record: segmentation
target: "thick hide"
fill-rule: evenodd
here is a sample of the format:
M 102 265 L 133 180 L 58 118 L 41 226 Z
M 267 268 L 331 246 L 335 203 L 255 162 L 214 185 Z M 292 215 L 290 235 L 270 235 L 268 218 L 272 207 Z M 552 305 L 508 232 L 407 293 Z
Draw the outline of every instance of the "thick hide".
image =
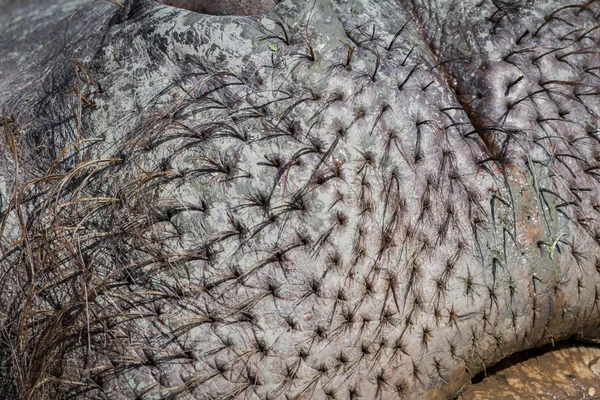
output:
M 0 2 L 0 215 L 0 388 L 10 399 L 449 399 L 457 395 L 475 375 L 515 352 L 572 337 L 593 340 L 600 334 L 600 42 L 600 2 L 596 0 L 535 1 L 465 0 L 311 0 L 224 2 L 222 8 L 186 10 L 150 0 Z

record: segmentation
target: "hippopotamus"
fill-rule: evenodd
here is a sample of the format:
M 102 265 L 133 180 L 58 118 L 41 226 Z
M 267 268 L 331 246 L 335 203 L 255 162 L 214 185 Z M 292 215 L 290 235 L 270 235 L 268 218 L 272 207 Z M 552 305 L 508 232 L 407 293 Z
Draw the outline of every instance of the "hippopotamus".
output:
M 514 353 L 572 337 L 594 342 L 600 334 L 600 51 L 600 1 L 467 0 L 460 2 L 425 0 L 249 0 L 236 2 L 124 0 L 3 0 L 0 10 L 0 123 L 2 134 L 0 174 L 0 388 L 9 399 L 452 399 L 479 373 Z

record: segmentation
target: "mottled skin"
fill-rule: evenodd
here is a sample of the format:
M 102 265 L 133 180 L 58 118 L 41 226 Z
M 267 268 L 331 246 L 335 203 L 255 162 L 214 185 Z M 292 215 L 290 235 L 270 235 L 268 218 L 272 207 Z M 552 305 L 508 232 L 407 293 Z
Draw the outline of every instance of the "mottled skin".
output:
M 253 15 L 263 13 L 274 7 L 278 2 L 274 0 L 222 0 L 218 1 L 208 0 L 157 0 L 157 2 L 163 4 L 205 14 L 218 15 Z
M 140 0 L 118 5 L 99 1 L 69 14 L 84 2 L 66 2 L 39 16 L 40 31 L 17 17 L 1 17 L 0 68 L 4 133 L 2 206 L 4 214 L 0 301 L 4 360 L 1 376 L 13 398 L 174 399 L 335 399 L 452 398 L 479 371 L 518 351 L 573 336 L 593 340 L 600 334 L 599 218 L 600 2 L 402 1 L 285 0 L 266 13 L 249 17 L 211 16 Z M 26 58 L 6 50 L 16 43 L 32 51 Z

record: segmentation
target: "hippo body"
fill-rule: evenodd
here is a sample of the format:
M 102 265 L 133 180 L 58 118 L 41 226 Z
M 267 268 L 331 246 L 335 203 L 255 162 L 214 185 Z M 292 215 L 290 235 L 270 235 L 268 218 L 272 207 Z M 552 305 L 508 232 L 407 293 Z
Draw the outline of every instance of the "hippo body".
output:
M 600 109 L 599 2 L 328 0 L 284 0 L 266 12 L 250 16 L 208 15 L 142 0 L 124 2 L 72 0 L 16 6 L 7 2 L 0 20 L 0 104 L 3 133 L 0 194 L 2 218 L 0 383 L 14 399 L 333 399 L 454 398 L 475 374 L 516 352 L 574 336 L 594 341 L 600 332 L 599 206 Z

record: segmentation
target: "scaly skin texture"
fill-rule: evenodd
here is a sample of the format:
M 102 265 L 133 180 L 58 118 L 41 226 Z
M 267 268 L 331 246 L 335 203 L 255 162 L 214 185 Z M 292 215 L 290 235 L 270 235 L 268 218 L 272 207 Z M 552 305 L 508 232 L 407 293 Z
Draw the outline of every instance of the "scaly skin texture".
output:
M 518 351 L 573 336 L 595 339 L 599 334 L 598 211 L 600 81 L 599 2 L 401 1 L 285 0 L 266 13 L 250 17 L 211 16 L 140 0 L 123 6 L 101 1 L 78 9 L 68 23 L 80 28 L 25 58 L 13 54 L 0 62 L 4 137 L 1 290 L 3 381 L 14 398 L 173 399 L 333 399 L 452 398 L 479 371 Z M 50 10 L 39 22 L 62 33 L 70 13 L 83 3 L 75 1 Z M 19 36 L 19 18 L 0 25 L 12 37 L 24 46 L 46 37 L 47 29 Z M 40 83 L 31 84 L 33 74 L 43 72 Z M 7 73 L 9 65 L 28 69 Z M 86 34 L 85 23 L 97 28 Z

